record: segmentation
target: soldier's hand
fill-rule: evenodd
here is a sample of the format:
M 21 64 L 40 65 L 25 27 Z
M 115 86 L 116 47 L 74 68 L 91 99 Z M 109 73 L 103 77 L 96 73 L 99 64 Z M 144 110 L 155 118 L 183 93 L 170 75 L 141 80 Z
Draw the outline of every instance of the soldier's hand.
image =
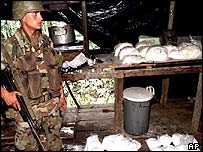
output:
M 63 111 L 67 108 L 67 104 L 65 98 L 61 98 L 59 99 L 61 104 L 60 110 Z
M 20 105 L 16 97 L 16 94 L 21 95 L 20 93 L 16 91 L 10 92 L 7 91 L 5 92 L 1 95 L 4 100 L 8 106 L 10 106 L 16 109 L 17 110 L 21 110 Z

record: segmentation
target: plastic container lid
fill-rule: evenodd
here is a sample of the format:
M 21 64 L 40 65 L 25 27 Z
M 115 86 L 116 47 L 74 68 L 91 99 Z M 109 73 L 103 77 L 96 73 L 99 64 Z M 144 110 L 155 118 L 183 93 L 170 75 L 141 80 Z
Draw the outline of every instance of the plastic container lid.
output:
M 124 98 L 131 101 L 138 102 L 143 102 L 151 100 L 153 98 L 153 94 L 148 90 L 146 88 L 138 87 L 132 87 L 125 89 L 123 92 L 123 98 Z

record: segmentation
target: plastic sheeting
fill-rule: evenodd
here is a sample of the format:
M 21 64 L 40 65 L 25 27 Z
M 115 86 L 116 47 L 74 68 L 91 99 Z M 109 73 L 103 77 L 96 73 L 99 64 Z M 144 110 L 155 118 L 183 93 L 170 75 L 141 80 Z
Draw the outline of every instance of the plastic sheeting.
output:
M 159 36 L 162 31 L 167 28 L 169 12 L 170 0 L 98 0 L 87 0 L 87 7 L 88 29 L 88 38 L 102 48 L 113 48 L 117 43 L 122 42 L 130 42 L 134 44 L 138 43 L 138 36 L 140 35 Z M 198 35 L 202 35 L 202 24 L 200 20 L 202 18 L 200 1 L 186 0 L 176 0 L 174 22 L 173 26 L 176 31 L 178 36 Z M 75 29 L 82 33 L 82 8 L 80 3 L 72 3 L 72 4 L 68 1 L 57 1 L 60 2 L 66 2 L 68 3 L 67 7 L 62 6 L 60 10 L 58 5 L 54 5 L 51 7 L 57 7 L 56 9 L 44 15 L 44 20 L 62 20 L 68 23 L 73 23 Z M 11 1 L 2 0 L 4 1 L 0 4 L 3 6 L 1 16 L 2 19 L 11 19 L 12 14 L 11 7 Z
M 113 48 L 117 43 L 122 42 L 130 42 L 134 44 L 138 43 L 138 36 L 140 35 L 159 36 L 162 31 L 167 28 L 168 22 L 169 10 L 170 4 L 169 0 L 155 0 L 151 1 L 147 0 L 137 0 L 133 1 L 125 0 L 114 0 L 110 1 L 102 0 L 98 1 L 90 0 L 87 3 L 88 29 L 88 36 L 90 40 L 94 42 L 102 48 Z M 186 1 L 180 0 L 176 2 L 175 9 L 174 23 L 173 26 L 179 36 L 186 35 L 184 36 L 193 35 L 201 35 L 201 26 L 198 20 L 193 17 L 201 15 L 199 11 L 200 6 L 196 1 L 195 4 L 192 0 Z M 82 15 L 81 8 L 72 6 L 70 6 L 68 12 L 64 12 L 70 22 L 74 24 L 76 29 L 82 32 Z
M 135 44 L 138 40 L 138 36 L 142 34 L 153 35 L 159 35 L 161 29 L 165 26 L 167 26 L 167 22 L 168 10 L 164 8 L 169 7 L 169 3 L 165 2 L 153 3 L 149 5 L 149 2 L 145 1 L 124 1 L 118 0 L 108 1 L 104 1 L 87 1 L 88 30 L 88 35 L 89 39 L 96 43 L 98 45 L 103 48 L 111 48 L 119 42 L 123 42 L 127 41 Z M 75 27 L 81 31 L 81 16 L 81 10 L 70 6 L 69 13 L 67 16 L 70 22 L 74 23 Z M 165 13 L 167 16 L 163 17 Z

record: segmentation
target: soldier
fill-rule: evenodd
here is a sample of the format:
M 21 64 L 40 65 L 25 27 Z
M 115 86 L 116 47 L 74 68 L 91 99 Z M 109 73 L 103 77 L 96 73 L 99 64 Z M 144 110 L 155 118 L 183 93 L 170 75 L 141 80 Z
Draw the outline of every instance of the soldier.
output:
M 66 109 L 67 104 L 64 98 L 64 93 L 61 78 L 59 67 L 58 54 L 54 51 L 52 42 L 50 38 L 40 32 L 42 24 L 43 19 L 41 15 L 41 11 L 44 11 L 43 6 L 41 1 L 14 1 L 12 6 L 13 16 L 14 20 L 19 20 L 21 24 L 20 28 L 16 30 L 15 34 L 2 43 L 2 45 L 9 54 L 12 59 L 15 69 L 22 75 L 23 79 L 23 85 L 25 89 L 29 99 L 29 105 L 30 103 L 33 111 L 34 111 L 38 124 L 43 128 L 45 136 L 46 142 L 46 149 L 50 151 L 60 151 L 62 147 L 62 141 L 60 137 L 61 120 L 62 120 L 60 112 Z M 36 141 L 32 134 L 31 130 L 29 127 L 28 123 L 23 121 L 22 117 L 17 113 L 15 118 L 16 122 L 16 126 L 15 143 L 16 149 L 20 150 L 29 151 L 38 151 L 39 149 Z M 16 94 L 21 95 L 23 92 L 14 91 L 10 92 L 1 85 L 1 96 L 8 105 L 13 107 L 18 110 L 21 108 L 16 98 Z M 5 55 L 2 53 L 1 60 L 1 71 L 7 66 L 9 66 Z

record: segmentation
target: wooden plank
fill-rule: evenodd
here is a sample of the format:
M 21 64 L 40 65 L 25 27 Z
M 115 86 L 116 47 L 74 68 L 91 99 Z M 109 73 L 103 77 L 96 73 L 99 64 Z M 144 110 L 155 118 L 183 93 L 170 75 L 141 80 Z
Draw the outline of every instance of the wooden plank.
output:
M 133 68 L 137 67 L 135 68 L 142 67 L 154 67 L 157 65 L 154 63 L 140 63 L 136 64 L 114 64 L 108 65 L 108 67 L 113 68 L 117 70 L 125 68 Z
M 192 73 L 198 73 L 202 71 L 202 65 L 196 65 L 192 66 L 181 66 L 173 67 L 167 68 L 169 67 L 163 67 L 147 69 L 143 69 L 129 70 L 123 71 L 124 73 L 124 77 L 142 76 L 159 75 L 170 75 L 175 74 Z
M 78 121 L 93 120 L 98 121 L 96 120 L 101 120 L 107 118 L 105 119 L 111 118 L 109 119 L 114 118 L 114 113 L 113 112 L 109 113 L 111 112 L 107 113 L 103 113 L 102 111 L 100 112 L 96 112 L 82 113 L 78 113 Z
M 115 57 L 110 59 L 114 62 L 108 63 L 102 63 L 96 64 L 93 66 L 91 67 L 96 69 L 99 68 L 112 68 L 118 70 L 123 69 L 127 69 L 125 70 L 130 69 L 136 68 L 153 67 L 164 67 L 169 66 L 167 67 L 175 66 L 192 65 L 199 65 L 197 64 L 201 65 L 202 61 L 202 59 L 186 60 L 174 60 L 176 59 L 166 61 L 158 62 L 146 62 L 135 64 L 123 64 L 119 61 L 116 60 Z
M 68 108 L 63 112 L 62 113 L 62 122 L 63 126 L 67 126 L 71 123 L 76 123 L 77 122 L 77 118 L 78 116 L 77 115 L 78 111 L 77 113 L 77 108 L 75 107 L 71 107 L 73 108 Z
M 62 117 L 62 122 L 63 126 L 67 126 L 71 123 L 76 123 L 77 121 L 77 115 L 76 114 L 72 114 L 70 115 L 66 115 Z
M 98 73 L 88 72 L 83 71 L 83 73 L 78 73 L 62 74 L 62 79 L 63 81 L 70 80 L 75 80 L 92 79 L 111 78 L 121 78 L 126 77 L 141 76 L 160 75 L 169 75 L 174 74 L 193 73 L 198 73 L 202 71 L 202 65 L 193 65 L 191 66 L 182 66 L 166 67 L 149 68 L 137 69 L 119 70 L 102 72 Z
M 78 112 L 78 114 L 85 113 L 103 113 L 112 111 L 113 112 L 114 111 L 113 106 L 113 104 L 109 104 L 109 106 L 103 107 L 97 108 L 99 107 L 96 108 L 91 106 L 90 108 L 80 109 Z
M 84 112 L 88 110 L 89 111 L 87 112 L 92 111 L 100 109 L 99 110 L 106 108 L 112 107 L 113 105 L 113 103 L 106 103 L 104 104 L 99 104 L 85 105 L 81 105 L 81 107 L 78 112 Z
M 103 131 L 101 130 L 105 131 L 103 130 L 110 130 L 108 129 L 112 130 L 114 129 L 114 125 L 113 125 L 114 120 L 113 118 L 111 119 L 103 119 L 105 118 L 97 120 L 96 119 L 92 120 L 87 120 L 81 121 L 83 120 L 78 121 L 77 126 L 77 131 L 88 131 L 92 130 L 91 131 L 99 130 Z

